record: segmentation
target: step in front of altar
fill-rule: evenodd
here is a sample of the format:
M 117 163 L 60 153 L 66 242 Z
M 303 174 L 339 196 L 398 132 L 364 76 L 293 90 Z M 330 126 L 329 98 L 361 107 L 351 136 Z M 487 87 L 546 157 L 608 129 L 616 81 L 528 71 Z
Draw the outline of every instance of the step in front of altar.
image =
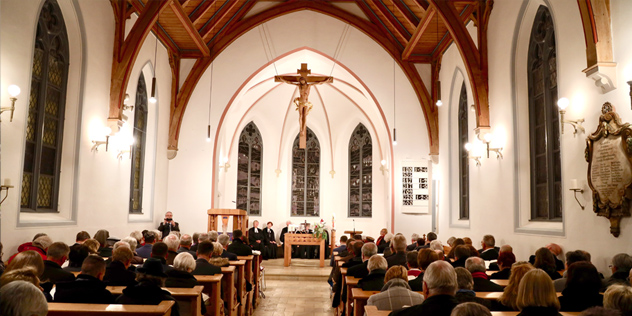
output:
M 331 270 L 328 264 L 330 260 L 326 260 L 326 264 L 324 268 L 319 268 L 319 259 L 292 259 L 292 265 L 288 267 L 283 267 L 283 258 L 267 260 L 263 261 L 262 265 L 265 269 L 265 278 L 268 280 L 288 280 L 311 281 L 321 281 L 326 282 Z

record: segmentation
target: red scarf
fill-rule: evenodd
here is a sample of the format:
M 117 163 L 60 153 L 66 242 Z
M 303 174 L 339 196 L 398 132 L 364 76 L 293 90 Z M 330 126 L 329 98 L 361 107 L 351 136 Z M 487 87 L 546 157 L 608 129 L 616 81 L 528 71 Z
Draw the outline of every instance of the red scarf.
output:
M 380 238 L 379 236 L 375 244 L 378 245 L 379 245 L 382 240 L 383 240 L 384 236 L 380 236 Z
M 488 280 L 489 280 L 489 276 L 484 272 L 475 272 L 471 273 L 473 278 L 482 278 Z

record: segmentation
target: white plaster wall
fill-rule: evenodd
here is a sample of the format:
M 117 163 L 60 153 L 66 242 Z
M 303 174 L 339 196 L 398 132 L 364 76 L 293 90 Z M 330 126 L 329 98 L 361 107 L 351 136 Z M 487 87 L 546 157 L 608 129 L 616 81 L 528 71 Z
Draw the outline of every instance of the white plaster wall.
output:
M 373 138 L 374 157 L 373 166 L 373 218 L 356 218 L 354 227 L 376 237 L 381 228 L 391 226 L 391 174 L 381 175 L 377 139 L 381 141 L 383 159 L 391 162 L 388 131 L 393 132 L 393 62 L 389 55 L 367 36 L 352 28 L 337 59 L 356 76 L 336 64 L 332 76 L 354 85 L 361 93 L 339 82 L 333 84 L 355 100 L 375 125 L 375 132 L 366 117 L 351 103 L 330 87 L 317 86 L 328 113 L 332 134 L 330 143 L 322 104 L 315 89 L 309 95 L 314 107 L 308 118 L 308 125 L 318 137 L 321 148 L 321 181 L 320 196 L 321 216 L 317 218 L 290 217 L 291 146 L 298 131 L 296 112 L 290 108 L 285 129 L 282 124 L 294 91 L 293 86 L 282 86 L 265 95 L 239 123 L 247 109 L 275 84 L 267 81 L 249 91 L 252 86 L 276 74 L 272 64 L 256 72 L 267 63 L 258 28 L 243 35 L 217 57 L 214 63 L 212 106 L 211 110 L 212 142 L 205 142 L 208 117 L 210 81 L 210 67 L 202 77 L 192 97 L 184 117 L 179 142 L 178 156 L 169 162 L 169 193 L 168 208 L 174 211 L 183 228 L 188 231 L 202 231 L 206 229 L 206 210 L 211 207 L 212 172 L 226 156 L 231 166 L 227 171 L 217 168 L 215 208 L 233 208 L 236 194 L 237 139 L 243 127 L 253 119 L 264 137 L 262 217 L 253 217 L 261 222 L 274 221 L 277 234 L 288 220 L 313 222 L 323 218 L 330 224 L 334 212 L 336 217 L 336 227 L 339 232 L 353 228 L 354 221 L 348 217 L 348 142 L 351 133 L 360 121 L 369 129 Z M 267 23 L 274 58 L 303 47 L 308 47 L 276 62 L 277 73 L 294 73 L 302 62 L 307 62 L 313 73 L 330 75 L 332 61 L 310 49 L 332 56 L 345 25 L 336 19 L 309 11 L 303 11 L 282 16 Z M 397 93 L 397 139 L 399 144 L 394 149 L 396 171 L 402 159 L 428 159 L 427 131 L 422 111 L 417 98 L 399 67 L 396 71 Z M 401 215 L 397 204 L 395 210 L 395 228 L 411 231 L 430 231 L 430 216 Z M 225 108 L 234 95 L 233 106 L 227 111 L 220 132 L 217 129 Z M 216 158 L 217 166 L 212 166 L 213 146 L 217 146 Z M 335 177 L 330 176 L 332 147 Z M 282 171 L 278 178 L 275 172 L 278 163 Z M 229 156 L 232 137 L 236 138 Z M 382 113 L 377 109 L 376 102 L 382 107 Z M 396 172 L 395 187 L 399 186 L 398 181 Z
M 70 68 L 78 67 L 77 76 L 69 78 L 64 131 L 64 156 L 78 154 L 78 164 L 71 160 L 63 161 L 62 182 L 66 173 L 77 174 L 77 180 L 74 184 L 69 182 L 61 185 L 60 196 L 72 196 L 76 193 L 76 199 L 66 197 L 60 205 L 60 215 L 37 215 L 25 216 L 36 222 L 47 219 L 53 223 L 23 227 L 18 224 L 20 187 L 24 154 L 24 140 L 35 29 L 42 1 L 29 1 L 9 0 L 0 2 L 0 36 L 2 40 L 1 53 L 2 106 L 10 106 L 5 88 L 10 84 L 18 84 L 23 92 L 18 98 L 14 122 L 9 123 L 7 118 L 2 125 L 2 143 L 3 151 L 0 179 L 9 178 L 15 187 L 2 206 L 1 238 L 6 254 L 13 253 L 18 245 L 31 239 L 34 233 L 45 231 L 55 240 L 72 243 L 78 230 L 86 230 L 92 235 L 99 229 L 108 229 L 111 235 L 122 237 L 128 235 L 130 231 L 153 227 L 154 217 L 160 218 L 166 209 L 167 165 L 166 153 L 171 79 L 166 52 L 163 47 L 158 46 L 158 103 L 150 109 L 150 122 L 147 143 L 148 152 L 145 173 L 145 220 L 150 222 L 135 224 L 129 223 L 128 215 L 130 175 L 130 160 L 126 157 L 120 161 L 116 159 L 117 152 L 111 147 L 107 153 L 102 145 L 97 154 L 90 151 L 97 129 L 105 125 L 108 113 L 114 23 L 110 1 L 59 0 L 70 37 L 71 47 L 78 46 L 80 55 L 76 56 L 71 55 Z M 154 56 L 154 36 L 150 35 L 141 50 L 132 72 L 128 93 L 133 97 L 140 70 L 144 65 L 149 88 L 151 84 L 151 66 L 145 66 Z M 77 151 L 68 151 L 66 145 L 76 141 Z M 76 119 L 68 116 L 72 111 L 81 116 Z
M 470 164 L 470 227 L 458 228 L 450 225 L 449 213 L 459 206 L 458 195 L 449 194 L 456 187 L 444 181 L 441 185 L 439 220 L 439 237 L 445 241 L 449 236 L 471 237 L 477 246 L 484 234 L 494 234 L 498 244 L 512 244 L 518 260 L 525 260 L 540 247 L 551 242 L 559 243 L 566 250 L 582 249 L 591 252 L 593 264 L 606 275 L 611 274 L 607 266 L 612 255 L 619 252 L 630 252 L 632 246 L 629 237 L 632 232 L 629 218 L 622 221 L 620 238 L 614 238 L 609 232 L 609 221 L 592 213 L 591 193 L 578 194 L 579 200 L 588 207 L 582 211 L 568 188 L 571 179 L 580 179 L 585 191 L 589 189 L 586 182 L 587 164 L 584 159 L 586 133 L 574 137 L 570 126 L 565 126 L 565 134 L 561 135 L 564 222 L 560 225 L 540 225 L 517 219 L 530 213 L 528 181 L 529 177 L 528 120 L 524 115 L 526 101 L 526 68 L 523 61 L 526 57 L 524 33 L 530 33 L 534 16 L 528 17 L 541 4 L 547 5 L 552 13 L 557 35 L 558 95 L 572 100 L 566 115 L 567 119 L 586 118 L 584 125 L 589 133 L 595 130 L 602 104 L 607 100 L 615 106 L 623 121 L 631 122 L 629 88 L 626 83 L 632 76 L 629 53 L 631 23 L 628 18 L 632 10 L 632 5 L 626 1 L 612 1 L 613 37 L 615 60 L 618 64 L 617 89 L 604 95 L 594 85 L 581 71 L 586 68 L 585 45 L 582 26 L 576 1 L 568 0 L 542 1 L 495 1 L 489 25 L 489 94 L 492 131 L 501 137 L 497 145 L 504 147 L 504 159 L 499 161 L 495 157 L 483 159 L 481 168 Z M 453 163 L 455 151 L 445 152 L 450 135 L 455 135 L 457 126 L 448 106 L 440 109 L 441 156 L 438 168 L 443 175 L 459 171 Z M 444 56 L 441 76 L 443 83 L 453 80 L 455 69 L 463 65 L 456 47 L 451 46 Z M 449 106 L 457 106 L 457 98 Z

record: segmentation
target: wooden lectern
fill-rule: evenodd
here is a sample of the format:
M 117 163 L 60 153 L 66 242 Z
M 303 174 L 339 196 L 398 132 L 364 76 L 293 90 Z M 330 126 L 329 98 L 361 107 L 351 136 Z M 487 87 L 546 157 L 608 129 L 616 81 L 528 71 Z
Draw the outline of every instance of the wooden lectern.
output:
M 210 209 L 207 211 L 208 215 L 208 231 L 214 230 L 218 232 L 224 232 L 224 227 L 218 227 L 218 216 L 220 216 L 222 221 L 223 226 L 226 226 L 228 223 L 228 219 L 231 215 L 233 218 L 233 231 L 239 229 L 246 235 L 248 230 L 248 216 L 246 211 L 237 209 Z

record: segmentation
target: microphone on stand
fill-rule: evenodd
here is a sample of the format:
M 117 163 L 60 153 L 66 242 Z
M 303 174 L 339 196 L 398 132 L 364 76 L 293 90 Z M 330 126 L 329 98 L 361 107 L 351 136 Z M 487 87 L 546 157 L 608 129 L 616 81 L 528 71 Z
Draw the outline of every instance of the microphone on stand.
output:
M 355 219 L 353 219 L 353 232 L 354 236 L 356 231 L 355 230 Z

